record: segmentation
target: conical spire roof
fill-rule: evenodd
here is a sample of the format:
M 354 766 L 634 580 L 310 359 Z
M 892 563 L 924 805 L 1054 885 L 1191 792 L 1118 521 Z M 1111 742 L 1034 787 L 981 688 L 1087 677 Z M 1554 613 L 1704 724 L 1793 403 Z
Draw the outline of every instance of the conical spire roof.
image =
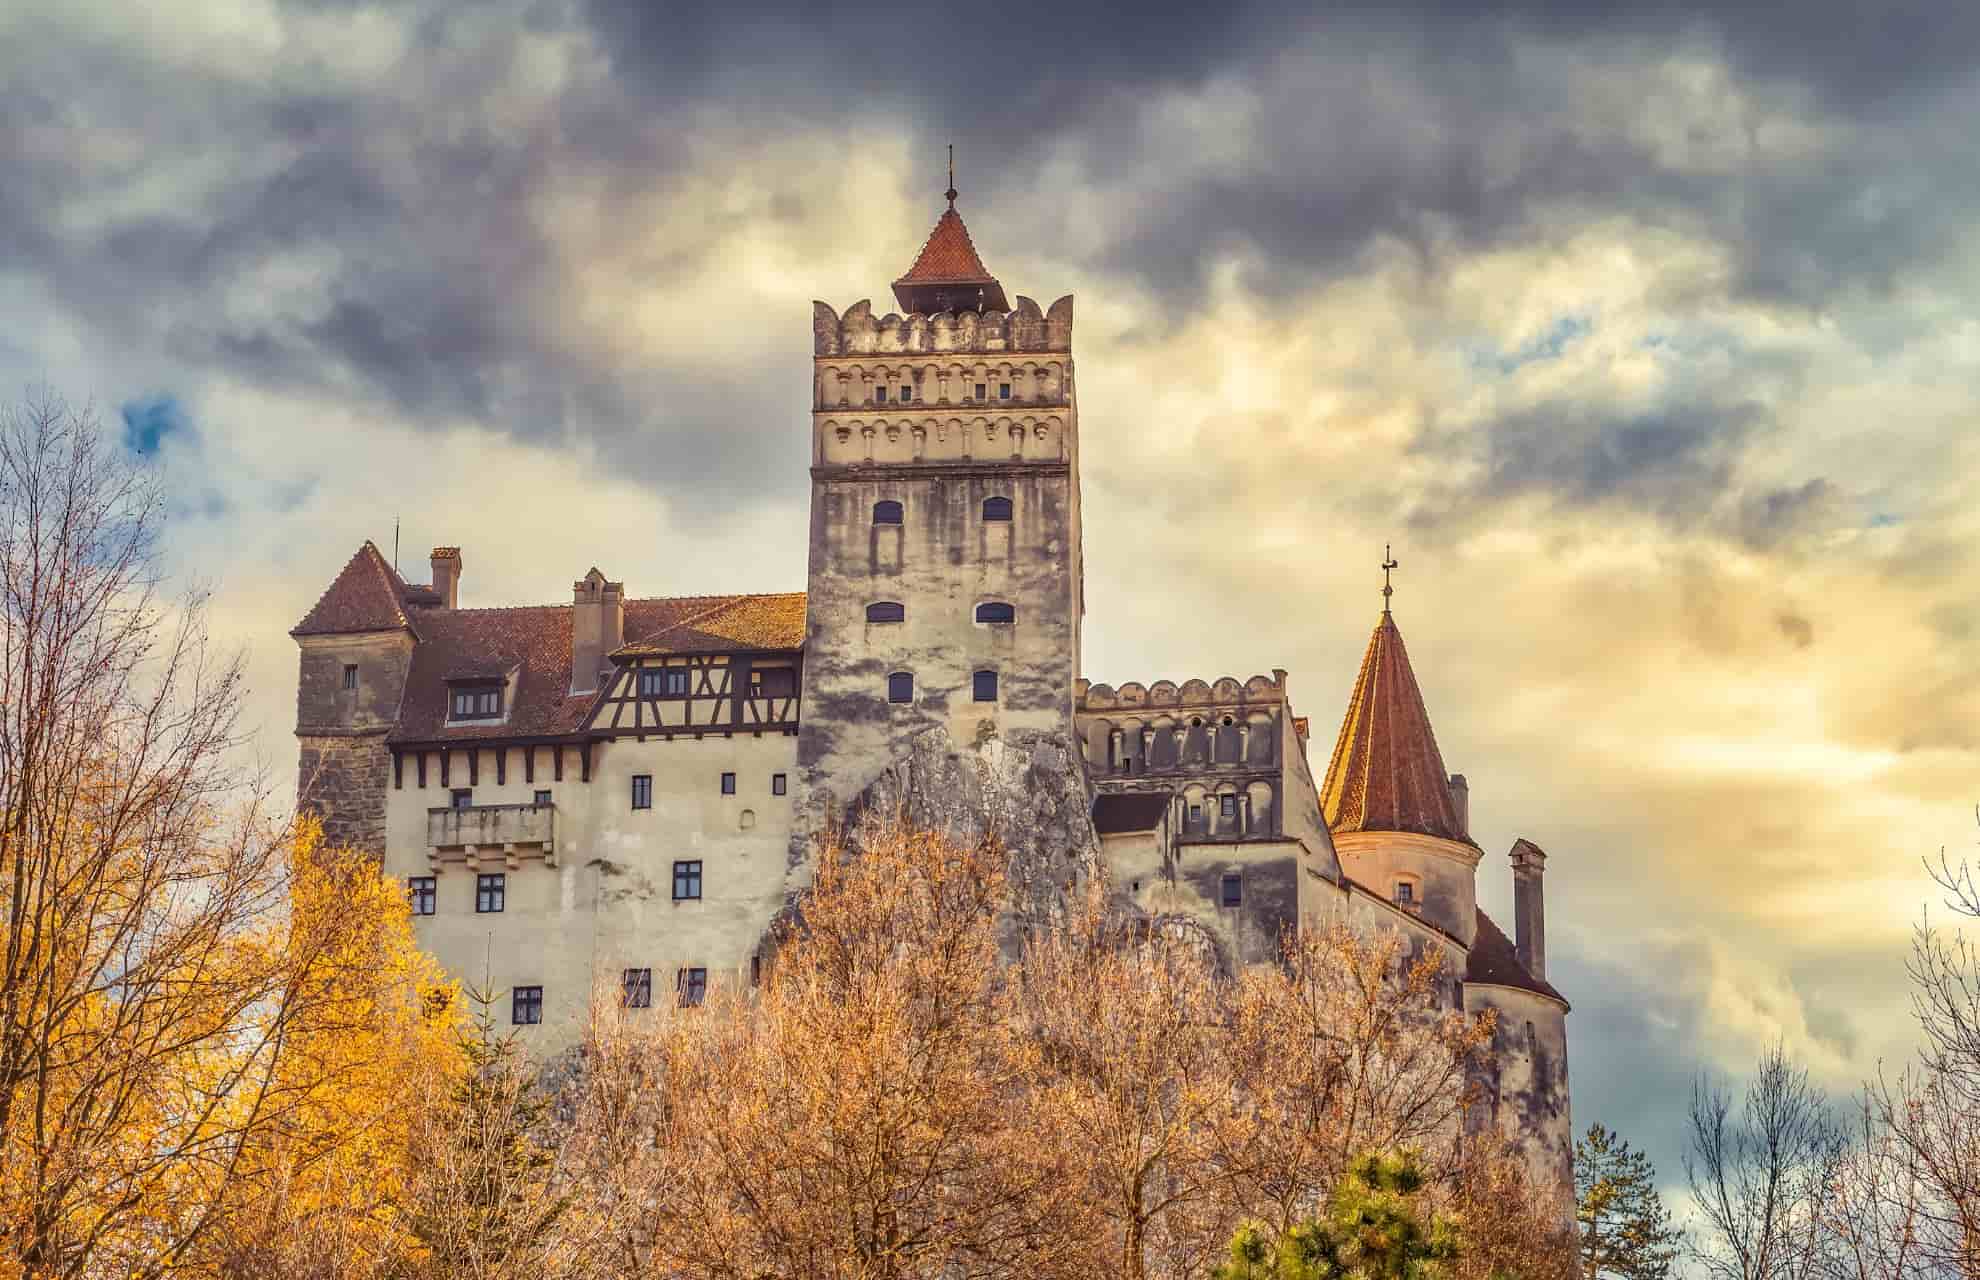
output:
M 939 218 L 911 268 L 892 285 L 897 299 L 905 312 L 929 314 L 945 310 L 1010 310 L 1001 285 L 987 270 L 954 203 L 957 192 L 951 187 L 946 193 L 950 206 Z
M 1328 827 L 1334 833 L 1374 831 L 1414 832 L 1472 844 L 1457 813 L 1429 718 L 1400 633 L 1386 608 L 1374 631 L 1358 675 L 1322 789 L 1322 808 Z

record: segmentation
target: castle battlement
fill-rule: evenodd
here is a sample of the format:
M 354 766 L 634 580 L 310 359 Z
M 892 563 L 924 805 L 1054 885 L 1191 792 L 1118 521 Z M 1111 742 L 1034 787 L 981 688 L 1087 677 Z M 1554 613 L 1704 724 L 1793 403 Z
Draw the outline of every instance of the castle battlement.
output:
M 1151 686 L 1131 681 L 1118 687 L 1081 680 L 1076 689 L 1076 709 L 1081 712 L 1134 708 L 1218 707 L 1238 703 L 1284 703 L 1287 696 L 1287 673 L 1276 668 L 1271 676 L 1257 675 L 1242 683 L 1226 675 L 1211 683 L 1194 677 L 1179 684 L 1168 680 L 1157 680 Z
M 1007 312 L 995 310 L 873 315 L 870 299 L 854 303 L 842 316 L 826 302 L 814 301 L 814 355 L 819 358 L 875 354 L 991 353 L 1046 352 L 1069 354 L 1073 317 L 1073 296 L 1063 296 L 1042 313 L 1036 300 L 1020 295 L 1015 308 Z

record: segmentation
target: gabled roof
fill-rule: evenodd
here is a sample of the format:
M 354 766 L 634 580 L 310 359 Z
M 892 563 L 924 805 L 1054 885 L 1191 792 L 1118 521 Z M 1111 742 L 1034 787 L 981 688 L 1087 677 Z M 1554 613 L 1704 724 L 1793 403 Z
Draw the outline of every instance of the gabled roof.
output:
M 418 613 L 419 644 L 415 647 L 393 742 L 417 742 L 559 736 L 577 732 L 598 693 L 570 694 L 572 605 L 554 605 L 462 610 L 429 609 Z M 755 649 L 798 649 L 802 646 L 805 595 L 711 596 L 626 600 L 622 608 L 626 634 L 650 638 L 620 652 L 713 652 Z M 448 726 L 449 680 L 514 671 L 502 722 Z
M 639 636 L 615 651 L 615 656 L 629 656 L 757 650 L 797 650 L 805 640 L 806 594 L 792 593 L 698 598 L 706 607 L 684 613 L 656 628 L 635 630 L 630 616 L 627 621 L 627 634 Z
M 1476 915 L 1476 936 L 1467 957 L 1466 983 L 1512 987 L 1549 997 L 1567 1005 L 1566 999 L 1546 981 L 1534 977 L 1519 960 L 1516 946 L 1480 908 Z
M 950 286 L 953 293 L 962 293 L 958 286 L 977 286 L 983 310 L 1007 311 L 1009 306 L 1000 284 L 988 271 L 977 252 L 965 224 L 954 207 L 952 190 L 950 206 L 939 218 L 909 271 L 893 283 L 897 302 L 908 312 L 936 310 L 937 291 L 929 286 Z M 969 307 L 953 309 L 975 309 L 976 298 L 971 294 Z
M 410 629 L 418 633 L 407 607 L 439 603 L 439 596 L 426 586 L 406 583 L 371 541 L 366 540 L 308 614 L 291 632 L 292 636 L 340 634 Z
M 1473 844 L 1458 816 L 1424 703 L 1400 634 L 1390 613 L 1385 609 L 1373 633 L 1347 709 L 1322 790 L 1323 815 L 1332 833 L 1367 831 L 1413 832 Z

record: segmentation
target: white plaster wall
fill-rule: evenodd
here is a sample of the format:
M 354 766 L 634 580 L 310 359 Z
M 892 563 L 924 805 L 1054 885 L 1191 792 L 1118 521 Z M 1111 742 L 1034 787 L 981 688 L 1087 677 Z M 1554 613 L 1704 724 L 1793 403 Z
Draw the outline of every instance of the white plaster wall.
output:
M 1466 1012 L 1476 1015 L 1491 1010 L 1496 1016 L 1490 1053 L 1487 1107 L 1489 1120 L 1523 1157 L 1534 1186 L 1552 1197 L 1563 1224 L 1572 1225 L 1574 1214 L 1572 1155 L 1573 1135 L 1567 1060 L 1566 1011 L 1557 1000 L 1518 988 L 1470 983 L 1465 986 Z
M 1406 832 L 1344 832 L 1334 836 L 1334 847 L 1348 876 L 1371 892 L 1386 899 L 1392 896 L 1392 882 L 1400 872 L 1416 877 L 1421 898 L 1415 913 L 1461 940 L 1468 949 L 1476 934 L 1476 868 L 1481 855 L 1476 848 L 1456 841 Z

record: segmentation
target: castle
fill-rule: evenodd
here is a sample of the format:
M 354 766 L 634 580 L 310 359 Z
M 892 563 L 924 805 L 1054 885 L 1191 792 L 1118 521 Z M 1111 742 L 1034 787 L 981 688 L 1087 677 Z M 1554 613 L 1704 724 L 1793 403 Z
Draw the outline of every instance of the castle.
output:
M 1515 942 L 1478 909 L 1466 779 L 1447 774 L 1399 631 L 1385 599 L 1320 786 L 1307 765 L 1308 722 L 1290 704 L 1287 674 L 1112 686 L 1080 679 L 1084 599 L 1073 300 L 1010 302 L 975 250 L 950 189 L 947 208 L 895 292 L 899 315 L 814 303 L 809 566 L 805 593 L 636 599 L 595 567 L 575 582 L 570 604 L 461 610 L 462 550 L 434 548 L 430 584 L 410 584 L 367 542 L 292 632 L 299 645 L 299 802 L 321 813 L 328 838 L 376 852 L 406 882 L 420 942 L 466 980 L 504 994 L 502 1013 L 544 1050 L 570 1042 L 600 988 L 631 1006 L 699 999 L 710 983 L 758 978 L 768 926 L 803 879 L 808 835 L 932 728 L 963 744 L 1030 732 L 1057 734 L 1081 757 L 1094 834 L 1114 887 L 1148 911 L 1193 916 L 1232 965 L 1270 962 L 1282 929 L 1334 922 L 1396 929 L 1445 955 L 1462 1008 L 1497 1011 L 1485 1109 L 1572 1213 L 1565 1000 L 1546 980 L 1542 850 L 1524 839 L 1514 844 Z

